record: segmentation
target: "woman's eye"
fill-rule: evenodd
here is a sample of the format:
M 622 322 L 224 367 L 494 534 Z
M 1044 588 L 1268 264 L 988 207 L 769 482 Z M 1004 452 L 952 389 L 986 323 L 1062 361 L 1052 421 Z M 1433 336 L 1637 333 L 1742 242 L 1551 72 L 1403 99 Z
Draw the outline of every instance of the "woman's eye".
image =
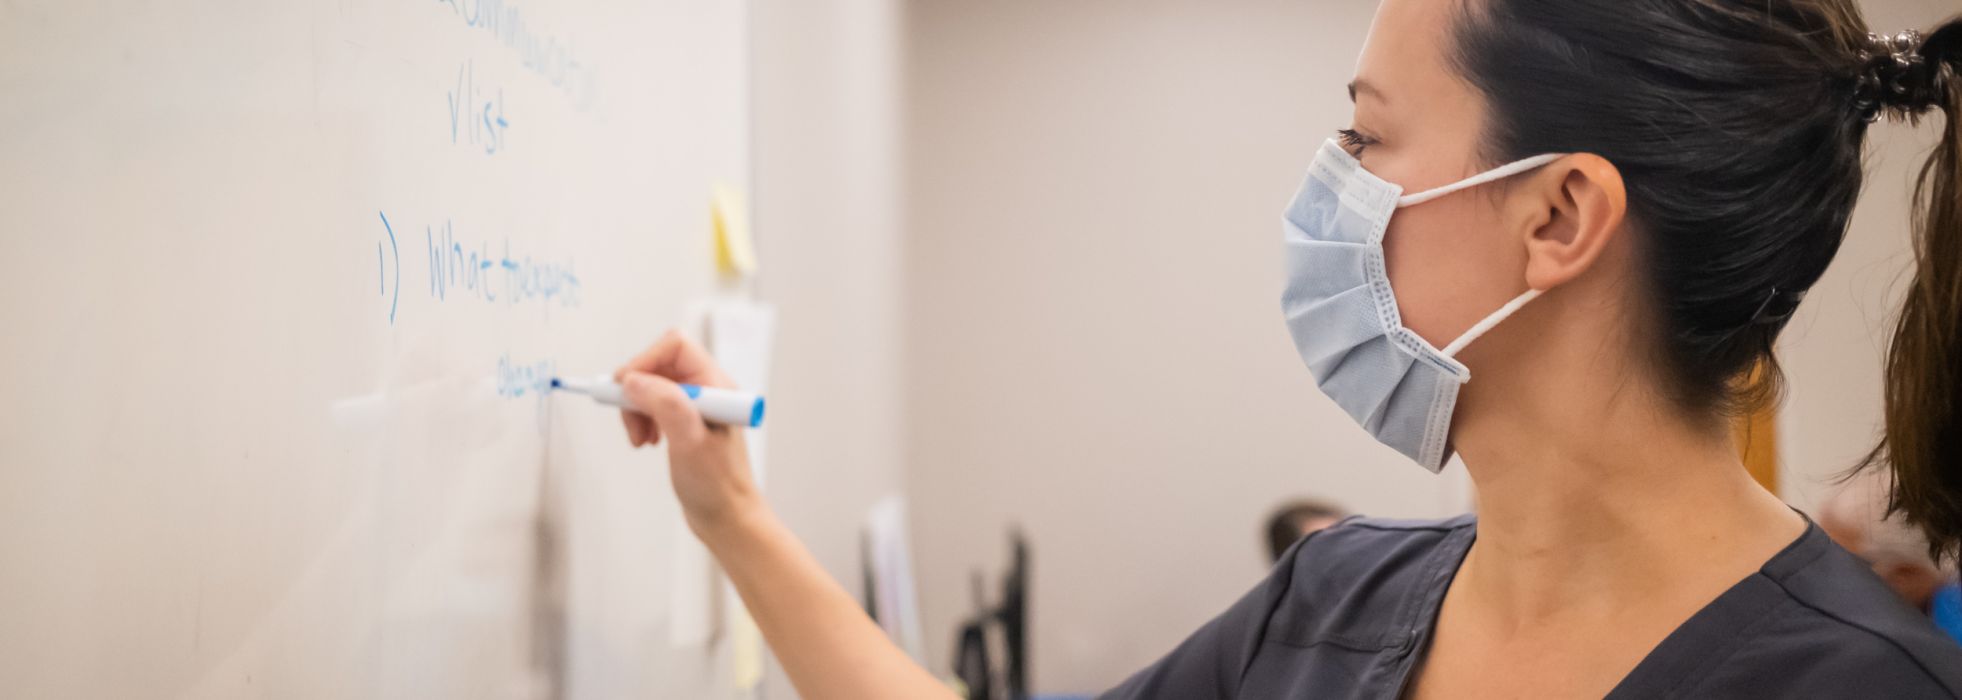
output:
M 1353 129 L 1338 129 L 1338 140 L 1344 148 L 1354 157 L 1360 157 L 1368 146 L 1376 144 L 1375 140 Z

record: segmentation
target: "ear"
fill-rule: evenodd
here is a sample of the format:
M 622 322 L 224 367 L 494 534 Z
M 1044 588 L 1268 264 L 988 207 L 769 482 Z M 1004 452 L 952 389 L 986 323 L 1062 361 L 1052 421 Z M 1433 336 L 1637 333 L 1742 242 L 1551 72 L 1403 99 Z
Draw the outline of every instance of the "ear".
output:
M 1527 255 L 1526 282 L 1533 289 L 1546 291 L 1567 283 L 1589 270 L 1622 229 L 1627 207 L 1625 184 L 1617 168 L 1607 160 L 1594 154 L 1573 154 L 1545 166 L 1531 180 L 1520 201 L 1520 230 L 1524 231 Z

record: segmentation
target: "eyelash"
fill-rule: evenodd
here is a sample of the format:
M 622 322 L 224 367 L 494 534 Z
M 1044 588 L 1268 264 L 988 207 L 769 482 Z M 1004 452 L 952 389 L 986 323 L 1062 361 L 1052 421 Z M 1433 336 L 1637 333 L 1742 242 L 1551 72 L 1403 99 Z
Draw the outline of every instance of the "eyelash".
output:
M 1353 129 L 1339 129 L 1337 132 L 1339 141 L 1346 149 L 1350 150 L 1352 156 L 1360 157 L 1367 147 L 1378 144 L 1376 140 Z

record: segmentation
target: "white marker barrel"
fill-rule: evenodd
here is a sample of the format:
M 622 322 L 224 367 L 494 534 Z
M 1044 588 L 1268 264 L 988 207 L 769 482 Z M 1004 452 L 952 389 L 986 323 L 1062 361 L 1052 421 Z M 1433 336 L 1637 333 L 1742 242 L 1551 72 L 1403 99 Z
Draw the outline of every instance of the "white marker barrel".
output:
M 754 428 L 761 427 L 766 405 L 762 396 L 737 390 L 679 384 L 683 390 L 694 403 L 705 420 L 719 424 Z M 554 387 L 589 396 L 597 402 L 629 410 L 638 410 L 625 398 L 623 388 L 606 376 L 587 381 L 554 379 Z

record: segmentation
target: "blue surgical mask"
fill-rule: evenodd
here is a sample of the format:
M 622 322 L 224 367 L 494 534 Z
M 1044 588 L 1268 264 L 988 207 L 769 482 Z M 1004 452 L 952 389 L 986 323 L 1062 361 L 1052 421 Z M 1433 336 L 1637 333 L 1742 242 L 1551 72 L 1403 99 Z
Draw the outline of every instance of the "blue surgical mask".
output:
M 1449 429 L 1460 386 L 1470 380 L 1470 372 L 1454 355 L 1540 294 L 1529 289 L 1440 350 L 1403 325 L 1387 274 L 1382 243 L 1391 218 L 1396 210 L 1531 170 L 1562 157 L 1557 154 L 1542 155 L 1509 164 L 1450 185 L 1405 197 L 1401 187 L 1372 175 L 1333 138 L 1319 150 L 1300 189 L 1285 213 L 1286 277 L 1283 307 L 1296 348 L 1323 391 L 1372 435 L 1434 473 L 1449 459 Z

